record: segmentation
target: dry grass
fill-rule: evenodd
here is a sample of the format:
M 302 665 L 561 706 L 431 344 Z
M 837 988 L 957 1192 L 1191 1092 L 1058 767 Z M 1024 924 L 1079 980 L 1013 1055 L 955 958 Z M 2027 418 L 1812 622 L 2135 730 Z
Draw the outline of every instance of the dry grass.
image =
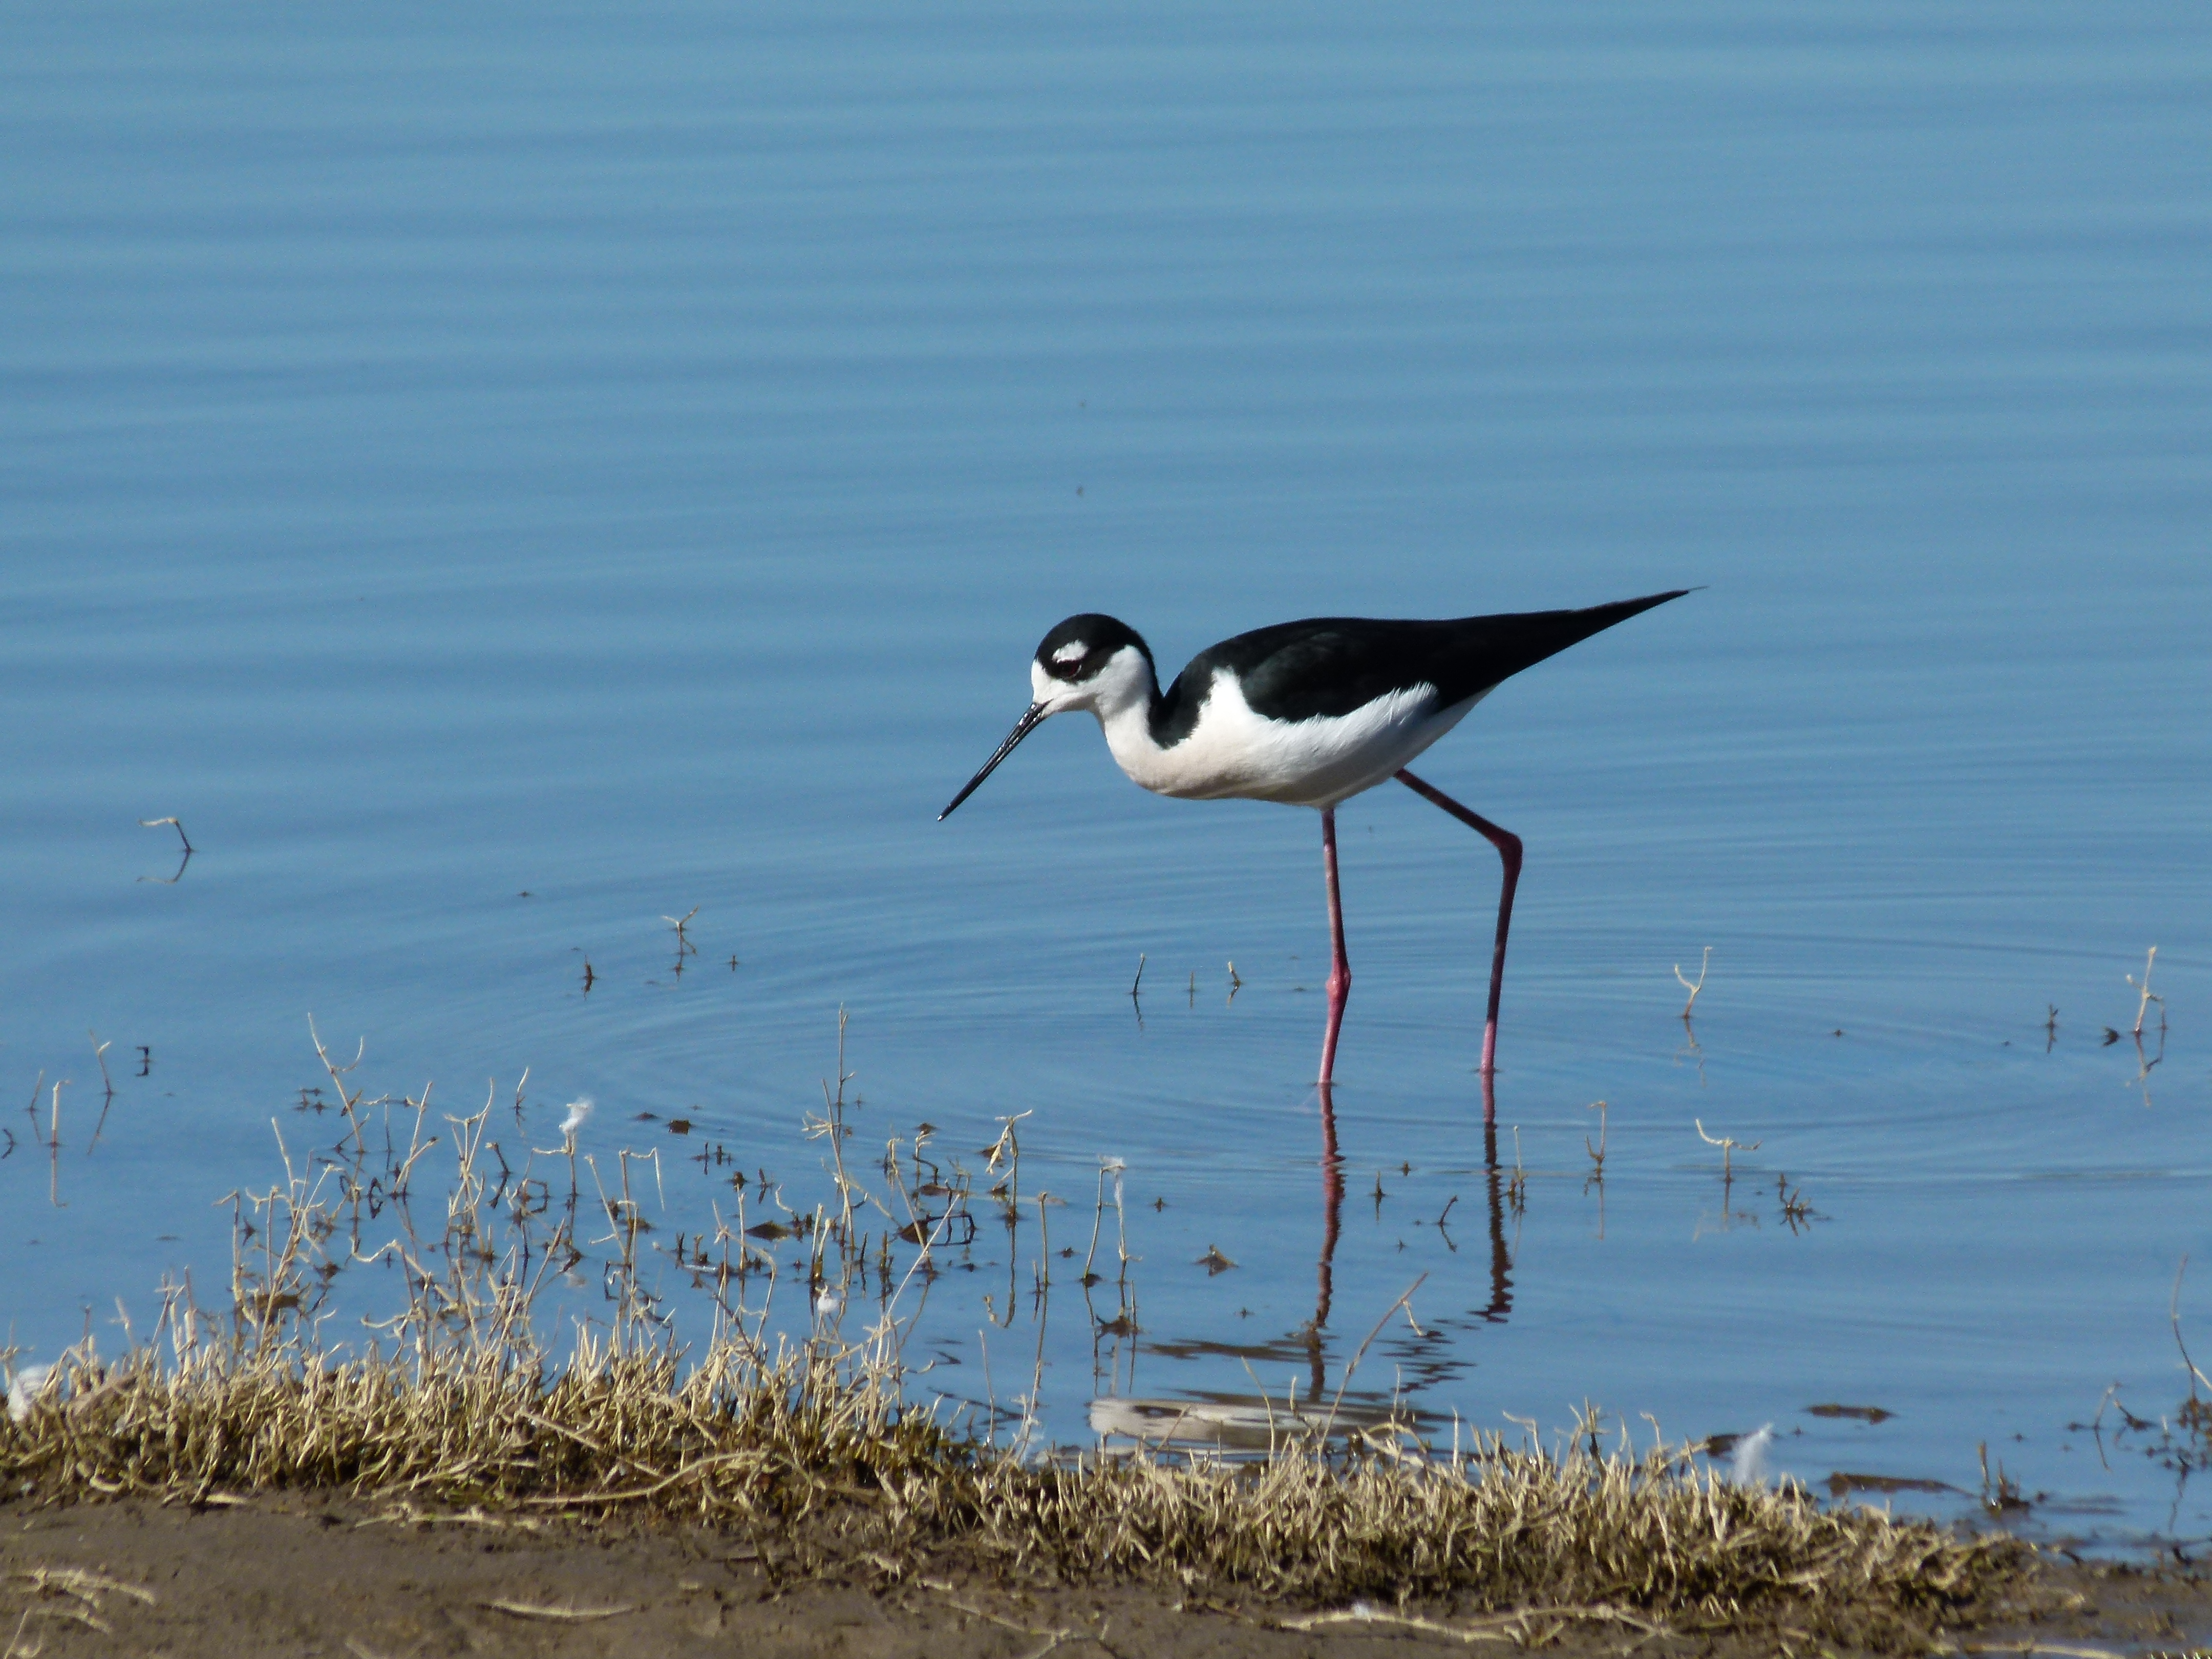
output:
M 322 1364 L 314 1354 L 210 1342 L 174 1357 L 143 1348 L 113 1368 L 82 1367 L 19 1423 L 0 1425 L 0 1473 L 10 1491 L 48 1499 L 137 1492 L 201 1503 L 256 1491 L 307 1487 L 498 1510 L 644 1516 L 711 1524 L 744 1534 L 780 1575 L 861 1562 L 896 1578 L 951 1552 L 1013 1573 L 1146 1579 L 1310 1602 L 1437 1596 L 1487 1610 L 1545 1605 L 1628 1608 L 1680 1630 L 1780 1620 L 1828 1634 L 1887 1644 L 1972 1613 L 2022 1572 L 2025 1551 L 2002 1536 L 1966 1540 L 1929 1526 L 1820 1506 L 1800 1489 L 1735 1488 L 1666 1454 L 1554 1456 L 1488 1443 L 1474 1457 L 1426 1459 L 1396 1446 L 1329 1456 L 1305 1443 L 1256 1464 L 1184 1463 L 1144 1456 L 1037 1467 L 945 1430 L 869 1376 L 801 1352 L 763 1365 L 726 1342 L 686 1376 L 674 1354 L 586 1348 L 556 1374 L 495 1352 L 447 1355 L 425 1369 L 381 1357 Z
M 816 1214 L 811 1297 L 878 1273 L 880 1316 L 862 1340 L 764 1340 L 765 1311 L 744 1300 L 749 1273 L 772 1273 L 772 1259 L 749 1255 L 742 1218 L 680 1259 L 716 1300 L 712 1339 L 686 1353 L 638 1281 L 629 1163 L 613 1194 L 579 1176 L 572 1146 L 545 1153 L 568 1186 L 512 1168 L 474 1116 L 448 1120 L 452 1174 L 419 1228 L 410 1190 L 428 1152 L 420 1103 L 364 1103 L 332 1064 L 351 1163 L 328 1161 L 260 1194 L 240 1194 L 228 1310 L 212 1315 L 170 1285 L 159 1328 L 117 1361 L 68 1356 L 19 1419 L 0 1415 L 0 1487 L 9 1497 L 46 1503 L 129 1493 L 219 1504 L 242 1494 L 295 1488 L 513 1516 L 685 1522 L 744 1534 L 780 1578 L 830 1566 L 906 1579 L 947 1560 L 1007 1575 L 1155 1581 L 1204 1594 L 1340 1606 L 1355 1598 L 1442 1601 L 1462 1610 L 1561 1609 L 1678 1631 L 1786 1626 L 1880 1646 L 1973 1620 L 2029 1570 L 2028 1553 L 2003 1536 L 1967 1537 L 1853 1509 L 1823 1507 L 1798 1488 L 1735 1487 L 1693 1466 L 1686 1451 L 1601 1449 L 1594 1421 L 1554 1452 L 1490 1439 L 1447 1455 L 1395 1425 L 1368 1430 L 1350 1442 L 1286 1430 L 1271 1456 L 1240 1462 L 1142 1452 L 1122 1456 L 1027 1456 L 1028 1424 L 1012 1447 L 955 1431 L 933 1409 L 912 1404 L 901 1356 L 901 1297 L 964 1203 L 964 1186 L 915 1218 L 919 1184 L 894 1196 L 921 1250 L 903 1278 L 862 1224 L 875 1200 L 840 1152 L 834 1200 Z M 580 1218 L 604 1216 L 612 1321 L 556 1359 L 543 1344 L 534 1304 L 548 1277 L 580 1261 Z M 406 1301 L 362 1352 L 325 1342 L 319 1298 L 343 1263 L 389 1261 L 399 1267 Z M 816 1127 L 836 1147 L 845 1134 L 840 1090 Z M 362 1235 L 368 1219 L 390 1223 L 392 1237 L 374 1251 Z M 376 1107 L 386 1107 L 383 1152 L 374 1152 Z
M 1143 1462 L 1035 1476 L 994 1471 L 975 1517 L 984 1538 L 1010 1561 L 1039 1560 L 1060 1574 L 1170 1572 L 1194 1584 L 1226 1585 L 1303 1600 L 1453 1598 L 1489 1610 L 1540 1604 L 1628 1607 L 1678 1623 L 1723 1626 L 1780 1613 L 1828 1628 L 1863 1632 L 1869 1619 L 1911 1622 L 1950 1616 L 1990 1594 L 2020 1562 L 2018 1547 L 1999 1540 L 1960 1541 L 1934 1528 L 1821 1510 L 1802 1493 L 1737 1488 L 1685 1471 L 1669 1456 L 1554 1459 L 1492 1445 L 1479 1461 L 1413 1463 L 1370 1456 L 1334 1462 L 1308 1453 L 1276 1457 L 1249 1469 L 1194 1471 Z

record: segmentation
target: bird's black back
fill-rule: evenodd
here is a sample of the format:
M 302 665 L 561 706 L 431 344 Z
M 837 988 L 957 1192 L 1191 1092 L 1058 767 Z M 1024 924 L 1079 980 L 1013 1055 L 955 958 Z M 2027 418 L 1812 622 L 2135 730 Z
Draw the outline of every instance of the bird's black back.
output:
M 1193 659 L 1153 708 L 1150 722 L 1155 740 L 1167 746 L 1189 735 L 1219 668 L 1236 673 L 1245 701 L 1262 717 L 1287 721 L 1345 715 L 1385 695 L 1425 684 L 1437 688 L 1439 708 L 1449 707 L 1487 691 L 1514 674 L 1598 632 L 1689 591 L 1679 590 L 1597 606 L 1444 620 L 1315 618 L 1270 626 L 1223 641 Z

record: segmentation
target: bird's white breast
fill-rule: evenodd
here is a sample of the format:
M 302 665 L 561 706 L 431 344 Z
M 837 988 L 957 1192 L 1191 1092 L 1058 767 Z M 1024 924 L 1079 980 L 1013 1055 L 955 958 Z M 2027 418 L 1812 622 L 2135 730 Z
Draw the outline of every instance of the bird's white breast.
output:
M 1114 757 L 1131 780 L 1158 793 L 1188 799 L 1247 798 L 1327 807 L 1386 780 L 1455 725 L 1479 697 L 1439 710 L 1434 687 L 1421 684 L 1389 694 L 1346 714 L 1285 722 L 1264 718 L 1249 707 L 1234 673 L 1220 669 L 1189 735 L 1164 748 L 1153 739 L 1144 708 L 1123 709 L 1101 720 Z

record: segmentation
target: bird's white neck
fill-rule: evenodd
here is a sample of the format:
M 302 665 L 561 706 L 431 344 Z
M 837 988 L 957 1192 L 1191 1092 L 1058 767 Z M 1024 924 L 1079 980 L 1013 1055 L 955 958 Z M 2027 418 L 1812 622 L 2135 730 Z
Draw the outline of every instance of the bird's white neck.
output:
M 1132 780 L 1148 788 L 1159 789 L 1165 777 L 1162 769 L 1169 753 L 1152 735 L 1152 716 L 1161 698 L 1155 669 L 1150 659 L 1136 647 L 1125 646 L 1096 674 L 1077 685 L 1062 684 L 1048 678 L 1041 667 L 1033 668 L 1033 687 L 1037 702 L 1049 704 L 1051 714 L 1086 711 L 1097 716 L 1115 762 Z
M 1155 686 L 1148 697 L 1124 701 L 1111 708 L 1101 707 L 1096 709 L 1108 746 L 1118 766 L 1134 781 L 1149 789 L 1162 789 L 1170 752 L 1157 740 L 1152 728 L 1152 712 L 1158 694 Z

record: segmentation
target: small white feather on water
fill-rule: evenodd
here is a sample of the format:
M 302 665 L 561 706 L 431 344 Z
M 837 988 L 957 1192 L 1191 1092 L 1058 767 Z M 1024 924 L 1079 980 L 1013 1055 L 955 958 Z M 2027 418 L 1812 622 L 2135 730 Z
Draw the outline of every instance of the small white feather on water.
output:
M 50 1364 L 36 1364 L 25 1367 L 16 1371 L 9 1382 L 7 1398 L 9 1414 L 12 1421 L 23 1422 L 29 1416 L 34 1397 L 52 1378 L 54 1367 Z
M 1768 1454 L 1775 1440 L 1772 1425 L 1770 1422 L 1737 1442 L 1731 1455 L 1727 1479 L 1730 1484 L 1741 1486 L 1764 1486 L 1769 1482 Z
M 560 1126 L 560 1131 L 565 1139 L 572 1140 L 588 1119 L 593 1109 L 593 1101 L 589 1097 L 580 1097 L 568 1103 L 566 1115 Z

